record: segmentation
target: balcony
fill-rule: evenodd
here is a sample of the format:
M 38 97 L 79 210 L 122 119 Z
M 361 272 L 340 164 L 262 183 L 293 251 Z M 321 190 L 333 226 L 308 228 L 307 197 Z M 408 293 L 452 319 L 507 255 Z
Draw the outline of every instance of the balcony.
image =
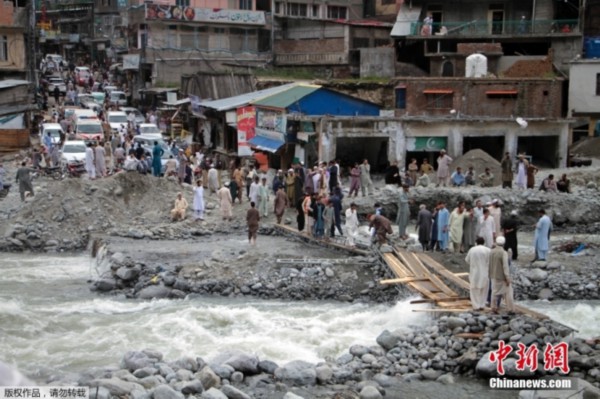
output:
M 348 55 L 345 53 L 307 53 L 297 54 L 288 53 L 286 54 L 275 54 L 275 61 L 276 65 L 344 65 L 348 63 Z
M 478 37 L 487 36 L 491 37 L 504 36 L 521 36 L 576 35 L 580 35 L 581 33 L 578 19 L 564 19 L 562 20 L 537 20 L 533 21 L 525 20 L 509 21 L 511 20 L 497 21 L 487 21 L 475 20 L 467 22 L 453 22 L 433 23 L 431 27 L 431 34 L 429 28 L 421 22 L 412 22 L 409 36 L 412 38 L 421 38 L 425 39 L 432 38 L 437 39 L 446 37 L 450 38 L 465 37 Z

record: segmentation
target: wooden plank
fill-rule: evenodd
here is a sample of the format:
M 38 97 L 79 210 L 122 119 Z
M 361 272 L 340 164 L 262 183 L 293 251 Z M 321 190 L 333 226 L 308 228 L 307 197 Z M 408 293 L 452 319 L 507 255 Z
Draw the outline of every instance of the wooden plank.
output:
M 434 303 L 440 301 L 448 302 L 457 301 L 469 300 L 469 298 L 467 297 L 453 297 L 445 299 L 441 300 L 425 299 L 414 300 L 410 302 L 411 304 L 428 303 Z
M 483 333 L 460 333 L 455 335 L 454 336 L 454 337 L 468 339 L 480 339 L 483 337 Z
M 273 227 L 277 229 L 286 233 L 290 233 L 298 238 L 302 238 L 303 240 L 323 246 L 346 251 L 356 254 L 366 256 L 371 254 L 370 251 L 352 247 L 329 241 L 324 241 L 308 235 L 293 228 L 289 226 L 278 224 L 274 224 Z
M 447 295 L 453 297 L 458 295 L 440 279 L 436 275 L 432 273 L 424 266 L 420 260 L 414 253 L 405 251 L 400 249 L 394 248 L 397 255 L 403 259 L 406 263 L 411 265 L 411 270 L 415 271 L 415 275 L 424 276 L 428 276 L 430 281 L 437 289 L 439 291 L 443 292 Z
M 441 313 L 454 313 L 469 312 L 469 309 L 465 308 L 444 308 L 442 309 L 436 308 L 432 309 L 414 309 L 411 311 L 416 312 L 420 312 Z
M 457 276 L 453 273 L 427 255 L 419 252 L 418 256 L 420 257 L 424 264 L 428 266 L 436 272 L 461 288 L 466 290 L 470 290 L 470 283 Z M 546 319 L 549 317 L 547 315 L 540 313 L 524 307 L 520 305 L 515 305 L 514 307 L 515 311 L 521 313 L 529 315 L 536 318 L 542 319 Z
M 429 280 L 426 278 L 410 277 L 406 277 L 404 278 L 388 279 L 384 280 L 380 280 L 380 282 L 379 283 L 384 285 L 391 284 L 403 284 L 418 281 L 420 281 Z
M 431 275 L 431 281 L 437 285 L 443 292 L 450 296 L 458 296 L 458 294 L 449 287 L 434 273 L 430 273 Z M 426 271 L 429 272 L 429 271 L 417 256 L 413 253 L 412 255 L 421 268 Z
M 458 273 L 454 273 L 455 276 L 460 277 L 465 276 L 469 276 L 469 273 L 467 272 L 462 272 Z

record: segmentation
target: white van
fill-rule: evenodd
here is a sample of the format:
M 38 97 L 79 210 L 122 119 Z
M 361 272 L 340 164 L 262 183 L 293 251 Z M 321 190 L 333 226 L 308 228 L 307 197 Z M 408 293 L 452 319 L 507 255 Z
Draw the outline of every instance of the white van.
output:
M 59 123 L 44 123 L 41 127 L 41 138 L 45 137 L 49 132 L 52 139 L 52 143 L 55 144 L 59 144 L 61 134 L 64 134 L 62 127 Z
M 109 111 L 107 114 L 107 121 L 110 126 L 112 132 L 118 132 L 121 125 L 128 126 L 127 113 L 120 111 Z
M 89 120 L 89 119 L 98 121 L 98 117 L 96 112 L 94 110 L 90 109 L 75 109 L 72 115 L 72 120 L 75 125 L 81 120 Z
M 104 131 L 101 123 L 97 120 L 81 120 L 76 124 L 75 132 L 76 140 L 83 140 L 88 141 L 93 140 L 98 141 L 103 140 L 104 136 Z

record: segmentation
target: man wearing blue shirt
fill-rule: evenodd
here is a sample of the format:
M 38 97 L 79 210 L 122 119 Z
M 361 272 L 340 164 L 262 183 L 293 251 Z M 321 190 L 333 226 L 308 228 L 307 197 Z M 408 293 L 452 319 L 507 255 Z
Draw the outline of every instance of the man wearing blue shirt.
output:
M 457 167 L 455 172 L 451 175 L 451 180 L 452 186 L 457 187 L 464 186 L 465 184 L 465 176 L 462 172 L 462 171 L 461 167 Z

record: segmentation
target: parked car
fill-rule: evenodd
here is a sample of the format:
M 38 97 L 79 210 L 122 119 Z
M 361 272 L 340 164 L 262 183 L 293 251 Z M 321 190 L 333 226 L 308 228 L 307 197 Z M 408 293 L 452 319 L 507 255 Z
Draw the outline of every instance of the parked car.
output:
M 66 85 L 64 81 L 61 77 L 57 76 L 51 76 L 47 78 L 48 82 L 48 92 L 51 96 L 56 88 L 54 87 L 58 87 L 61 94 L 61 95 L 65 95 L 67 90 Z
M 91 75 L 91 73 L 88 67 L 76 67 L 75 70 L 75 74 L 76 84 L 82 86 L 84 86 L 89 83 L 89 79 Z
M 106 96 L 104 92 L 94 92 L 94 91 L 90 93 L 90 95 L 94 100 L 97 103 L 103 106 Z
M 121 91 L 111 91 L 109 95 L 109 100 L 110 104 L 120 106 L 126 106 L 127 104 L 127 97 L 125 93 Z
M 63 163 L 67 163 L 73 161 L 84 161 L 85 159 L 86 144 L 85 141 L 79 140 L 73 140 L 71 141 L 66 141 L 62 148 L 61 155 L 61 159 Z
M 95 141 L 101 141 L 104 137 L 104 131 L 101 123 L 97 120 L 81 120 L 76 124 L 75 134 L 76 140 Z
M 165 141 L 161 138 L 157 138 L 153 136 L 142 135 L 138 135 L 133 137 L 134 145 L 138 142 L 147 153 L 152 154 L 153 149 L 155 140 L 162 148 L 164 152 L 161 161 L 162 168 L 161 169 L 161 173 L 165 174 L 164 173 L 166 169 L 166 163 L 169 159 L 172 154 L 168 146 Z
M 109 85 L 110 86 L 105 86 L 104 89 L 105 93 L 109 96 L 112 91 L 116 91 L 119 89 L 115 86 Z
M 145 123 L 145 118 L 143 114 L 137 109 L 133 107 L 120 107 L 120 110 L 124 112 L 128 115 L 131 113 L 133 113 L 135 117 L 135 123 L 138 125 Z
M 110 126 L 111 130 L 115 133 L 119 131 L 119 128 L 123 125 L 127 126 L 128 122 L 126 113 L 121 111 L 108 111 L 106 119 Z
M 92 110 L 97 114 L 102 108 L 102 104 L 99 104 L 91 95 L 87 94 L 81 94 L 77 96 L 80 107 L 81 107 L 85 109 Z
M 63 131 L 62 126 L 58 123 L 44 123 L 41 127 L 41 132 L 40 130 L 41 137 L 45 137 L 49 132 L 51 136 L 53 145 L 54 144 L 59 144 L 60 140 L 60 136 Z
M 139 125 L 139 129 L 140 135 L 142 135 L 150 137 L 154 137 L 162 140 L 163 136 L 161 131 L 155 124 L 149 123 L 142 123 Z

